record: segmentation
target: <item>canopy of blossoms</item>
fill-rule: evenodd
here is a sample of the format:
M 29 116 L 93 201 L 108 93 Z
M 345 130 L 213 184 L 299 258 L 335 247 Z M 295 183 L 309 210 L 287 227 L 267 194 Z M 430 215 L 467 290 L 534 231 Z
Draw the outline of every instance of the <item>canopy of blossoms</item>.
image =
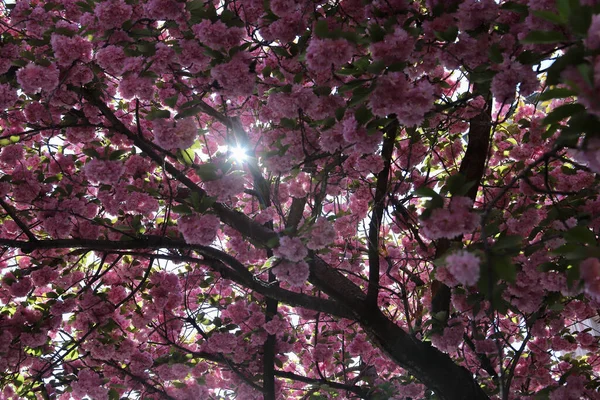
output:
M 597 317 L 600 306 L 600 195 L 600 0 L 19 0 L 0 2 L 0 398 L 7 399 L 470 399 L 600 399 Z

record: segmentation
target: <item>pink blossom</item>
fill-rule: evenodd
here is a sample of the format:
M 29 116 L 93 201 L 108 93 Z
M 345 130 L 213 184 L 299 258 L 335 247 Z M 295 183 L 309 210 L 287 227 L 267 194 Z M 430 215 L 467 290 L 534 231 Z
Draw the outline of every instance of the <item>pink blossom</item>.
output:
M 281 317 L 277 316 L 272 319 L 264 324 L 263 327 L 270 335 L 276 335 L 276 334 L 284 332 L 284 331 L 287 326 L 286 322 L 281 318 Z
M 179 18 L 185 10 L 185 2 L 179 2 L 176 0 L 149 0 L 144 7 L 148 17 L 153 19 L 160 20 L 175 20 Z
M 19 162 L 23 160 L 24 154 L 25 154 L 23 146 L 19 144 L 11 145 L 2 148 L 0 152 L 0 162 L 1 162 L 9 166 L 13 166 Z
M 23 297 L 27 295 L 33 286 L 31 278 L 26 276 L 26 277 L 21 278 L 15 282 L 10 285 L 9 288 L 11 294 L 16 297 Z
M 130 99 L 136 97 L 143 100 L 148 100 L 152 99 L 154 95 L 155 89 L 154 83 L 152 79 L 144 77 L 138 77 L 131 74 L 123 78 L 122 78 L 119 84 L 119 91 L 124 99 Z
M 97 373 L 90 369 L 84 369 L 79 371 L 76 381 L 71 384 L 73 391 L 73 395 L 83 399 L 86 395 L 95 400 L 108 400 L 108 389 L 104 387 L 103 381 Z
M 371 43 L 370 50 L 374 60 L 381 60 L 388 64 L 405 61 L 410 54 L 413 46 L 413 39 L 405 30 L 398 26 L 393 33 L 386 35 L 382 41 Z
M 539 84 L 536 74 L 530 67 L 523 65 L 515 61 L 514 62 L 506 61 L 501 66 L 501 70 L 494 77 L 492 81 L 491 90 L 498 102 L 511 103 L 514 99 L 517 87 L 519 84 L 521 95 L 528 95 L 534 92 Z
M 476 284 L 480 275 L 480 258 L 469 252 L 461 250 L 446 257 L 445 264 L 448 270 L 458 282 L 466 286 L 471 286 Z
M 431 343 L 440 350 L 445 352 L 452 353 L 456 352 L 458 350 L 458 346 L 462 343 L 463 339 L 464 326 L 462 321 L 457 319 L 452 319 L 448 321 L 448 326 L 444 330 L 442 335 L 436 334 L 432 335 L 431 339 Z
M 292 287 L 301 287 L 307 282 L 310 274 L 309 266 L 305 261 L 295 262 L 284 261 L 282 261 L 273 268 L 273 272 L 279 281 L 288 283 Z
M 118 28 L 122 26 L 124 22 L 128 21 L 132 14 L 132 7 L 124 2 L 123 0 L 109 0 L 97 4 L 94 10 L 94 12 L 102 29 L 106 30 L 114 28 Z
M 456 14 L 458 21 L 458 26 L 461 31 L 474 30 L 478 28 L 482 25 L 487 24 L 495 19 L 498 13 L 498 6 L 494 0 L 467 0 L 461 3 Z
M 238 96 L 250 96 L 253 92 L 255 84 L 256 75 L 250 72 L 250 60 L 241 53 L 237 53 L 229 62 L 217 65 L 211 69 L 211 77 L 217 80 L 224 94 L 235 97 Z
M 197 40 L 180 40 L 179 44 L 181 48 L 181 52 L 179 55 L 179 61 L 181 65 L 189 69 L 193 73 L 205 70 L 209 64 L 210 58 L 204 54 L 203 49 L 200 45 Z
M 244 191 L 244 186 L 245 182 L 244 177 L 241 173 L 237 173 L 233 172 L 218 179 L 204 182 L 204 186 L 208 194 L 212 197 L 216 197 L 218 201 L 224 202 L 230 200 L 234 196 L 238 195 Z
M 14 106 L 14 103 L 18 100 L 17 91 L 8 84 L 0 84 L 0 112 L 10 107 Z
M 30 63 L 26 67 L 22 68 L 17 71 L 17 80 L 23 91 L 29 94 L 35 94 L 41 90 L 47 92 L 54 90 L 59 85 L 59 70 L 54 64 L 47 67 L 40 66 Z
M 43 225 L 44 229 L 51 237 L 56 238 L 65 238 L 69 236 L 71 232 L 74 228 L 74 226 L 70 219 L 65 214 L 59 213 L 54 216 L 49 217 L 44 220 Z
M 379 116 L 384 117 L 390 114 L 396 114 L 399 122 L 407 126 L 415 126 L 422 123 L 426 113 L 432 110 L 434 105 L 434 86 L 424 79 L 420 80 L 415 83 L 410 83 L 404 73 L 392 73 L 387 75 L 380 77 L 370 99 L 370 105 L 373 113 Z
M 138 192 L 131 192 L 127 197 L 125 204 L 125 209 L 126 211 L 138 213 L 149 216 L 158 210 L 159 206 L 159 202 L 153 197 L 146 193 Z
M 161 119 L 153 120 L 153 128 L 154 140 L 156 144 L 168 150 L 175 149 L 186 149 L 192 146 L 198 134 L 198 128 L 193 117 L 189 117 L 177 120 Z
M 187 243 L 206 246 L 211 245 L 215 238 L 220 225 L 220 221 L 216 216 L 209 214 L 200 215 L 194 214 L 195 215 L 182 217 L 179 219 L 177 224 L 179 232 L 183 235 L 184 239 Z
M 192 27 L 195 37 L 203 44 L 213 49 L 218 50 L 223 49 L 228 50 L 239 44 L 244 32 L 243 28 L 229 27 L 220 21 L 212 22 L 205 18 L 202 22 Z
M 300 238 L 296 237 L 282 236 L 279 241 L 279 246 L 274 251 L 274 255 L 278 257 L 284 258 L 290 261 L 298 262 L 303 260 L 308 254 L 308 250 L 307 249 L 302 242 Z
M 584 289 L 587 294 L 591 297 L 597 301 L 600 301 L 600 260 L 597 258 L 588 258 L 580 263 L 580 274 L 582 279 L 584 283 Z
M 96 128 L 91 126 L 89 127 L 71 127 L 66 129 L 66 137 L 69 142 L 73 144 L 87 143 L 95 139 L 96 133 Z
M 92 49 L 92 44 L 84 38 L 80 36 L 69 37 L 67 36 L 56 34 L 52 34 L 51 39 L 51 45 L 58 63 L 61 66 L 70 66 L 76 61 L 87 62 L 91 61 Z
M 237 346 L 237 337 L 230 333 L 215 333 L 209 338 L 208 343 L 208 350 L 212 352 L 223 353 L 231 353 L 235 351 Z
M 96 61 L 98 65 L 109 73 L 113 75 L 119 75 L 123 72 L 125 65 L 125 61 L 127 57 L 122 47 L 113 45 L 110 45 L 97 51 L 96 56 Z
M 321 218 L 316 221 L 311 230 L 308 238 L 307 247 L 312 250 L 316 250 L 325 248 L 333 242 L 337 236 L 333 224 L 325 218 Z
M 96 159 L 92 159 L 86 163 L 83 169 L 86 176 L 91 182 L 114 185 L 118 182 L 120 178 L 125 172 L 125 168 L 122 162 Z
M 354 48 L 349 42 L 344 39 L 324 39 L 312 38 L 306 52 L 306 61 L 309 68 L 310 69 L 317 72 L 325 72 L 330 71 L 332 67 L 337 68 L 349 61 L 353 54 Z
M 421 221 L 422 233 L 430 239 L 435 240 L 441 238 L 446 238 L 450 239 L 465 234 L 472 233 L 477 227 L 479 223 L 479 219 L 476 213 L 471 210 L 472 202 L 469 198 L 458 196 L 452 198 L 451 202 L 448 208 L 440 208 L 434 209 L 428 219 Z

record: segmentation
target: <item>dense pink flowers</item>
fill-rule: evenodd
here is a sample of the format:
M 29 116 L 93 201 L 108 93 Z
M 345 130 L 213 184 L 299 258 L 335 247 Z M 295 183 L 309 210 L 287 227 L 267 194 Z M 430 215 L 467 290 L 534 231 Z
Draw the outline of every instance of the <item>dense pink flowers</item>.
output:
M 467 286 L 471 286 L 476 284 L 480 275 L 480 258 L 471 253 L 463 250 L 461 250 L 446 257 L 445 264 L 447 269 L 460 284 Z
M 312 250 L 316 250 L 325 248 L 334 241 L 336 237 L 336 233 L 333 224 L 326 219 L 322 218 L 317 220 L 313 226 L 308 237 L 307 247 Z
M 349 42 L 343 39 L 321 39 L 313 38 L 309 44 L 306 53 L 306 61 L 309 68 L 314 71 L 319 72 L 328 72 L 332 67 L 337 68 L 349 61 L 353 54 L 354 48 Z
M 177 120 L 161 119 L 153 120 L 153 128 L 154 140 L 156 144 L 168 150 L 175 149 L 187 149 L 193 144 L 198 134 L 198 128 L 194 119 L 194 118 L 189 117 Z
M 452 197 L 448 208 L 440 208 L 434 209 L 428 219 L 421 221 L 422 233 L 430 239 L 435 240 L 441 238 L 446 238 L 450 239 L 464 234 L 471 233 L 478 227 L 479 221 L 479 217 L 471 210 L 472 202 L 468 197 Z
M 113 45 L 110 45 L 97 51 L 96 56 L 96 61 L 100 67 L 106 70 L 109 74 L 117 75 L 122 73 L 125 65 L 126 56 L 124 51 L 122 47 Z
M 392 73 L 379 78 L 377 85 L 369 101 L 373 113 L 379 116 L 384 117 L 390 114 L 396 114 L 401 124 L 408 126 L 414 126 L 423 122 L 425 114 L 433 109 L 434 103 L 434 86 L 427 81 L 423 79 L 413 83 L 409 82 L 406 75 L 402 73 Z
M 220 21 L 212 22 L 206 18 L 199 24 L 193 26 L 192 29 L 197 39 L 203 44 L 216 50 L 223 49 L 227 50 L 239 44 L 240 41 L 244 32 L 243 28 L 229 27 Z
M 86 163 L 84 170 L 86 177 L 90 182 L 114 185 L 118 182 L 119 178 L 124 174 L 125 168 L 122 162 L 96 159 L 92 159 Z
M 131 17 L 132 11 L 132 7 L 124 2 L 123 0 L 109 0 L 97 4 L 94 11 L 99 23 L 103 29 L 119 28 Z
M 58 65 L 68 67 L 75 61 L 88 62 L 91 60 L 92 52 L 92 43 L 80 36 L 69 37 L 63 35 L 53 34 L 51 38 L 51 43 Z
M 308 255 L 308 251 L 306 247 L 302 242 L 300 238 L 296 237 L 282 236 L 279 241 L 279 245 L 274 251 L 274 255 L 283 258 L 290 261 L 298 262 L 304 259 Z
M 103 381 L 97 373 L 90 369 L 84 369 L 78 372 L 77 381 L 72 383 L 73 394 L 79 398 L 85 397 L 86 395 L 95 400 L 103 400 L 108 399 L 108 389 L 104 387 Z
M 308 281 L 309 273 L 310 273 L 308 264 L 304 261 L 294 262 L 283 260 L 273 268 L 273 272 L 279 281 L 285 282 L 294 287 L 301 287 Z
M 181 217 L 178 221 L 177 226 L 179 231 L 183 236 L 185 241 L 190 244 L 208 246 L 213 242 L 217 234 L 217 232 L 220 226 L 220 221 L 216 216 L 209 214 L 202 215 L 194 214 L 195 215 Z
M 5 110 L 5 109 L 14 105 L 18 98 L 17 91 L 8 84 L 0 84 L 0 111 Z
M 59 70 L 54 64 L 47 67 L 37 65 L 29 63 L 26 67 L 22 68 L 17 71 L 17 80 L 23 91 L 29 94 L 34 94 L 40 91 L 49 92 L 56 88 L 59 82 Z
M 494 77 L 492 81 L 491 91 L 499 102 L 511 103 L 514 99 L 518 85 L 520 94 L 525 96 L 534 92 L 539 85 L 536 73 L 528 66 L 523 65 L 515 61 L 516 62 L 506 62 L 502 64 L 501 69 Z
M 149 0 L 145 6 L 145 10 L 149 18 L 160 20 L 175 20 L 182 15 L 185 10 L 185 3 L 174 0 Z
M 214 66 L 211 70 L 211 74 L 212 78 L 216 79 L 221 87 L 224 94 L 231 96 L 250 96 L 254 90 L 256 75 L 250 72 L 250 59 L 246 57 L 241 53 L 237 53 L 229 62 Z

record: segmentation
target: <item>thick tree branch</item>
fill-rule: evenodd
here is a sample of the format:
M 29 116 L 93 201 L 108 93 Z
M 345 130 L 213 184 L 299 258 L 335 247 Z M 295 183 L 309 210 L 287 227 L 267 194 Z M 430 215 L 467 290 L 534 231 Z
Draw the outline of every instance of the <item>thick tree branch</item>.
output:
M 140 239 L 121 241 L 73 239 L 41 240 L 34 242 L 5 239 L 0 239 L 0 247 L 18 248 L 27 253 L 35 250 L 54 249 L 75 249 L 119 252 L 117 250 L 148 249 L 156 250 L 165 249 L 197 250 L 202 254 L 203 250 L 205 259 L 197 259 L 181 255 L 171 256 L 163 254 L 149 253 L 135 253 L 136 255 L 164 259 L 180 260 L 192 262 L 202 263 L 212 268 L 223 276 L 264 296 L 269 297 L 293 306 L 306 308 L 312 310 L 326 313 L 343 318 L 353 318 L 353 313 L 343 304 L 333 301 L 295 292 L 289 291 L 245 275 L 240 275 L 235 269 L 227 267 L 225 262 L 220 259 L 210 256 L 216 249 L 208 248 L 204 246 L 191 245 L 184 242 L 156 236 L 149 236 Z
M 486 109 L 469 121 L 470 127 L 468 137 L 468 143 L 467 148 L 459 169 L 459 173 L 465 176 L 467 182 L 474 182 L 466 194 L 471 200 L 475 201 L 484 172 L 489 150 L 491 130 L 492 126 L 491 114 L 492 110 L 491 97 L 489 91 L 485 96 L 487 100 L 486 103 Z M 449 316 L 451 292 L 448 286 L 439 281 L 433 280 L 431 287 L 432 294 L 431 313 L 434 316 L 444 315 L 442 322 L 445 324 Z M 446 239 L 440 239 L 436 245 L 436 258 L 442 257 L 450 248 L 452 242 Z
M 377 302 L 379 287 L 380 269 L 379 236 L 388 190 L 388 184 L 392 155 L 398 131 L 398 124 L 396 119 L 386 129 L 381 156 L 384 163 L 384 167 L 377 176 L 377 183 L 370 223 L 369 222 L 368 243 L 369 273 L 368 290 L 366 300 L 368 307 L 377 307 Z
M 276 369 L 275 374 L 277 376 L 295 381 L 302 382 L 314 385 L 321 386 L 328 386 L 334 388 L 344 390 L 353 393 L 357 395 L 363 399 L 370 399 L 369 390 L 360 386 L 343 384 L 342 383 L 326 380 L 311 378 L 289 372 L 277 370 Z

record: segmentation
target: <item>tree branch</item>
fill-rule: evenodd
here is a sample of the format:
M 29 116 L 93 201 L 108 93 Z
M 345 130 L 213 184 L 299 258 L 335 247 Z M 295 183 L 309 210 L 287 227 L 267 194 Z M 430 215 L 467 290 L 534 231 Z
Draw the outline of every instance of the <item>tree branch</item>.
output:
M 379 235 L 388 189 L 388 182 L 392 155 L 398 131 L 398 123 L 396 119 L 387 127 L 381 155 L 384 163 L 384 167 L 377 176 L 377 180 L 376 191 L 369 225 L 368 242 L 369 273 L 368 290 L 366 298 L 367 306 L 376 308 L 379 288 L 380 270 Z

